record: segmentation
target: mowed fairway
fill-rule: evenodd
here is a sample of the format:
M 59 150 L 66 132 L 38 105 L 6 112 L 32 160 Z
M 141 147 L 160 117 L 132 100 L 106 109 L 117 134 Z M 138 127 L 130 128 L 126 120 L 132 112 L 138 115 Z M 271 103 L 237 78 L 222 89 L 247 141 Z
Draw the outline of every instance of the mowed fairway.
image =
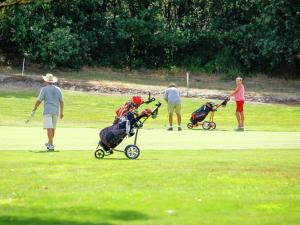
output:
M 111 224 L 191 224 L 230 225 L 278 224 L 299 225 L 300 187 L 300 169 L 299 164 L 300 154 L 298 150 L 286 150 L 263 150 L 229 151 L 216 150 L 204 151 L 145 151 L 140 159 L 131 161 L 117 156 L 99 161 L 94 159 L 90 152 L 82 151 L 68 151 L 52 153 L 36 153 L 25 151 L 2 151 L 0 159 L 1 170 L 0 177 L 1 181 L 0 190 L 0 224 L 18 224 L 22 225 L 37 224 L 56 225 L 65 224 L 88 225 Z
M 204 150 L 208 149 L 235 150 L 260 149 L 300 149 L 300 132 L 276 132 L 254 131 L 237 132 L 231 131 L 222 131 L 184 130 L 181 132 L 176 131 L 168 132 L 164 129 L 145 129 L 140 129 L 137 143 L 141 150 Z M 45 150 L 46 134 L 41 128 L 35 127 L 14 127 L 0 126 L 0 150 Z M 57 137 L 56 146 L 57 150 L 93 150 L 96 148 L 99 138 L 98 134 L 101 129 L 91 128 L 61 128 L 57 130 Z M 117 148 L 124 149 L 126 145 L 133 144 L 135 138 L 126 138 Z M 86 153 L 91 155 L 91 152 Z
M 83 127 L 100 128 L 110 125 L 114 119 L 116 109 L 127 101 L 131 96 L 105 96 L 94 93 L 82 93 L 80 92 L 64 91 L 65 113 L 65 119 L 59 122 L 59 127 Z M 250 103 L 246 101 L 245 109 L 246 115 L 246 119 L 245 123 L 247 131 L 300 131 L 300 109 L 299 105 L 293 106 L 274 104 Z M 0 91 L 0 126 L 25 126 L 24 121 L 30 113 L 38 96 L 38 91 Z M 217 130 L 227 130 L 232 131 L 236 125 L 236 120 L 234 115 L 235 111 L 235 103 L 231 100 L 226 108 L 220 108 L 215 115 L 215 121 L 217 124 Z M 183 128 L 188 122 L 192 112 L 198 108 L 208 100 L 204 99 L 188 98 L 184 98 L 182 104 Z M 167 122 L 167 108 L 165 103 L 161 97 L 157 99 L 163 103 L 157 119 L 148 121 L 144 128 L 166 128 Z M 41 126 L 42 108 L 37 111 L 35 118 L 28 126 Z M 147 105 L 140 108 L 154 108 L 154 104 Z M 210 100 L 219 104 L 222 100 Z
M 162 107 L 158 119 L 149 121 L 140 132 L 138 143 L 142 151 L 139 160 L 128 160 L 122 152 L 101 160 L 94 159 L 93 151 L 97 143 L 99 130 L 113 121 L 115 109 L 129 97 L 113 96 L 103 96 L 95 94 L 84 94 L 76 92 L 65 92 L 66 111 L 64 120 L 59 123 L 56 146 L 59 152 L 47 153 L 42 151 L 46 136 L 41 127 L 40 111 L 29 125 L 25 126 L 24 122 L 36 98 L 37 92 L 2 92 L 0 94 L 0 160 L 0 224 L 51 225 L 73 224 L 78 225 L 144 224 L 163 225 L 169 224 L 234 225 L 279 224 L 296 225 L 300 222 L 300 106 L 293 106 L 247 103 L 246 132 L 240 133 L 232 131 L 235 126 L 233 102 L 216 113 L 217 131 L 188 130 L 169 132 L 165 131 L 166 121 L 166 106 Z M 206 100 L 184 99 L 183 117 L 186 124 L 192 111 Z M 134 142 L 131 138 L 125 140 L 119 148 Z

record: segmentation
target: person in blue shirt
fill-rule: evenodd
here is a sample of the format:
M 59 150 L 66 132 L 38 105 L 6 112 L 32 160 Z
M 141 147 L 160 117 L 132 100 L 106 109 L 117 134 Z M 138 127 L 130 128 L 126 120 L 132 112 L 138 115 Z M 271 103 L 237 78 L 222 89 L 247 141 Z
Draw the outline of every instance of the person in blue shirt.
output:
M 175 112 L 177 116 L 178 127 L 178 131 L 180 131 L 182 130 L 181 125 L 181 102 L 180 91 L 179 91 L 174 83 L 171 83 L 165 91 L 164 96 L 165 101 L 168 103 L 169 122 L 169 126 L 168 130 L 171 131 L 173 130 L 173 114 L 175 110 Z
M 44 100 L 43 121 L 43 126 L 47 131 L 48 141 L 45 145 L 49 151 L 54 151 L 54 146 L 53 142 L 58 116 L 59 116 L 61 120 L 64 116 L 64 105 L 62 93 L 61 89 L 54 84 L 58 81 L 57 77 L 53 76 L 53 75 L 48 73 L 46 76 L 42 76 L 46 84 L 46 86 L 42 88 L 38 97 L 38 99 L 35 104 L 33 111 L 37 110 L 37 109 Z

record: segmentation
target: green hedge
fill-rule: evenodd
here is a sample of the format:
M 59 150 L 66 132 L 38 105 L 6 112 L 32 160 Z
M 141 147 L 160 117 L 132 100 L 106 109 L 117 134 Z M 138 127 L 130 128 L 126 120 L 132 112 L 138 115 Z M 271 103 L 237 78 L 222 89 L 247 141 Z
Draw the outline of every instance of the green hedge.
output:
M 300 70 L 300 5 L 298 0 L 148 0 L 120 0 L 116 1 L 100 0 L 69 0 L 43 1 L 39 0 L 28 4 L 4 8 L 1 12 L 0 23 L 0 37 L 2 49 L 5 53 L 14 52 L 17 56 L 27 53 L 33 62 L 55 67 L 62 67 L 79 68 L 85 65 L 93 65 L 136 68 L 142 67 L 153 68 L 167 67 L 166 68 L 182 67 L 192 70 L 203 69 L 207 72 L 225 73 L 229 74 L 242 72 L 247 73 L 259 72 L 270 73 L 297 74 Z

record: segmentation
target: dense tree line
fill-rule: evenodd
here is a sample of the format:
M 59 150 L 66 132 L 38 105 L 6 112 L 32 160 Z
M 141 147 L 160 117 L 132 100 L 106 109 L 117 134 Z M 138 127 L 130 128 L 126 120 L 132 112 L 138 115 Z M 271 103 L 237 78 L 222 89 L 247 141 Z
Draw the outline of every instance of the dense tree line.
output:
M 62 67 L 79 68 L 85 65 L 92 65 L 137 68 L 183 67 L 190 70 L 203 69 L 209 72 L 233 73 L 239 71 L 246 73 L 258 72 L 273 73 L 299 73 L 300 63 L 300 0 L 67 0 L 37 0 L 24 4 L 11 7 L 2 7 L 0 15 L 0 40 L 2 54 L 18 56 L 27 53 L 33 62 L 54 67 Z

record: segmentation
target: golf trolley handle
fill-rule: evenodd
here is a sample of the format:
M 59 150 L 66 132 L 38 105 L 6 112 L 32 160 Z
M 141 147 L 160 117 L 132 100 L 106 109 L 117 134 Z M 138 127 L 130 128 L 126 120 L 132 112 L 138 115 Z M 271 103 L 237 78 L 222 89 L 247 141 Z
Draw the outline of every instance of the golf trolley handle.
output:
M 227 103 L 230 99 L 229 97 L 226 97 L 223 101 L 222 103 L 216 105 L 216 109 L 213 111 L 217 111 L 218 108 L 222 106 L 225 107 Z
M 149 117 L 146 117 L 140 124 L 140 126 L 138 126 L 136 132 L 134 141 L 134 145 L 136 145 L 138 133 L 139 129 L 142 128 L 142 127 L 145 122 Z M 151 114 L 151 115 L 155 115 L 153 114 L 157 113 L 158 109 L 160 108 L 162 104 L 159 102 L 156 104 L 156 106 L 153 110 Z
M 148 92 L 148 100 L 143 102 L 146 104 L 148 104 L 156 100 L 153 96 L 151 99 L 151 94 L 152 93 Z
M 160 107 L 161 107 L 162 103 L 159 102 L 155 105 L 157 106 L 153 109 L 152 114 L 153 115 L 157 112 Z

